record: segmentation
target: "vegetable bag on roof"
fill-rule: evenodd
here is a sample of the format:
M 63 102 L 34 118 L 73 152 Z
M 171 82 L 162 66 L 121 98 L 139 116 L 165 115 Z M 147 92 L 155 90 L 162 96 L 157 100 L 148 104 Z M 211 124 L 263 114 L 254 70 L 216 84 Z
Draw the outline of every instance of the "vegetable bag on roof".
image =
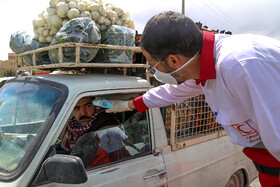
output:
M 133 46 L 135 42 L 135 30 L 130 29 L 125 27 L 116 25 L 112 25 L 107 31 L 102 34 L 102 44 L 116 45 L 127 46 Z M 122 50 L 104 49 L 100 49 L 97 55 L 94 60 L 94 62 L 100 62 L 105 63 L 103 62 L 116 63 L 132 63 L 133 59 L 133 51 L 129 50 Z
M 50 0 L 49 3 L 50 6 L 48 7 L 33 20 L 33 27 L 35 38 L 39 41 L 43 43 L 50 43 L 55 35 L 66 22 L 74 18 L 81 17 L 87 17 L 95 21 L 96 25 L 101 32 L 105 31 L 112 25 L 118 25 L 130 28 L 135 30 L 135 24 L 131 17 L 129 13 L 121 8 L 110 3 L 106 3 L 101 0 Z
M 38 49 L 39 48 L 46 47 L 50 44 L 45 44 L 41 43 L 29 35 L 24 31 L 18 31 L 11 35 L 10 40 L 9 47 L 10 45 L 11 50 L 17 54 L 32 50 Z M 45 52 L 41 52 L 36 54 L 36 65 L 49 64 L 49 60 L 48 53 L 46 50 Z M 27 56 L 23 56 L 24 61 L 28 63 L 29 65 L 33 65 L 32 56 L 33 55 L 25 55 Z
M 99 44 L 101 39 L 101 35 L 99 30 L 91 19 L 87 18 L 74 18 L 66 23 L 57 33 L 54 37 L 50 45 L 53 45 L 61 43 L 70 42 L 80 43 Z M 81 48 L 80 51 L 80 59 L 81 63 L 86 63 L 91 61 L 96 55 L 99 49 L 91 48 Z M 75 54 L 75 48 L 73 47 L 64 47 L 63 50 L 63 62 L 75 62 L 76 57 Z M 54 49 L 49 51 L 49 56 L 52 64 L 53 63 L 59 63 L 59 60 L 58 49 Z

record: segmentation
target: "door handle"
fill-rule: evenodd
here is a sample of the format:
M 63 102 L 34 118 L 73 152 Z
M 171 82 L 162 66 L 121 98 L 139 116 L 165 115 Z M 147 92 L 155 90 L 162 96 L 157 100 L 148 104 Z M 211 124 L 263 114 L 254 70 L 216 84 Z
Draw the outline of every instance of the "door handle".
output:
M 146 175 L 142 178 L 144 179 L 148 179 L 159 176 L 161 179 L 165 177 L 166 177 L 166 170 L 164 169 L 162 170 L 156 170 L 156 173 L 155 173 L 151 175 Z

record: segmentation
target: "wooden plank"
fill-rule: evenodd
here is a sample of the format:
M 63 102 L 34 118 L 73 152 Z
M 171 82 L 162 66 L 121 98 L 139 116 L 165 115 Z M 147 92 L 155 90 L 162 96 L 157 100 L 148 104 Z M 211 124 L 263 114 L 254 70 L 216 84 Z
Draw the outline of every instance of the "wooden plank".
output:
M 94 44 L 80 43 L 66 42 L 68 43 L 64 43 L 48 46 L 49 47 L 39 48 L 35 50 L 24 52 L 25 53 L 16 54 L 16 56 L 22 56 L 29 55 L 29 54 L 41 52 L 50 50 L 59 48 L 60 47 L 80 47 L 95 48 L 110 49 L 127 50 L 131 50 L 135 52 L 136 53 L 141 53 L 142 51 L 140 47 L 128 46 L 110 45 L 100 44 L 92 45 Z
M 14 69 L 15 67 L 15 72 L 17 72 L 18 62 L 18 58 L 22 58 L 21 57 L 17 57 L 16 55 L 15 60 L 15 65 Z
M 20 67 L 17 69 L 21 70 L 25 70 L 42 69 L 46 69 L 63 68 L 80 68 L 87 67 L 92 68 L 96 67 L 105 68 L 114 68 L 118 67 L 123 68 L 146 68 L 146 64 L 131 64 L 113 63 L 82 63 L 78 64 L 74 63 L 64 62 L 65 63 L 57 64 L 50 64 L 34 66 Z
M 62 64 L 63 62 L 63 52 L 62 47 L 59 47 L 59 52 L 58 50 L 59 58 L 59 64 Z
M 125 67 L 124 66 L 123 75 L 127 75 L 127 68 Z
M 76 64 L 80 64 L 80 48 L 78 45 L 76 48 Z
M 77 43 L 69 42 L 67 43 L 63 43 L 50 46 L 18 54 L 16 54 L 16 58 L 18 57 L 22 57 L 26 55 L 33 55 L 33 66 L 17 67 L 15 67 L 19 70 L 37 70 L 44 69 L 65 68 L 80 68 L 89 67 L 112 68 L 116 67 L 121 68 L 146 68 L 148 65 L 148 63 L 144 64 L 135 64 L 113 63 L 81 63 L 80 60 L 80 52 L 81 48 L 85 47 L 90 48 L 116 49 L 121 50 L 131 50 L 135 52 L 141 52 L 141 48 L 140 47 L 128 46 L 110 45 L 100 44 L 95 45 L 83 43 Z M 38 65 L 36 63 L 36 54 L 40 52 L 51 50 L 55 50 L 54 49 L 58 50 L 59 61 L 60 62 L 56 64 L 52 64 Z M 76 62 L 63 62 L 63 47 L 75 47 L 76 56 L 75 61 Z
M 171 123 L 170 138 L 170 143 L 173 148 L 173 145 L 175 145 L 175 141 L 176 139 L 175 134 L 175 130 L 176 122 L 175 124 L 176 118 L 176 107 L 173 107 L 172 105 L 171 110 Z
M 36 53 L 33 53 L 32 56 L 33 65 L 36 66 Z

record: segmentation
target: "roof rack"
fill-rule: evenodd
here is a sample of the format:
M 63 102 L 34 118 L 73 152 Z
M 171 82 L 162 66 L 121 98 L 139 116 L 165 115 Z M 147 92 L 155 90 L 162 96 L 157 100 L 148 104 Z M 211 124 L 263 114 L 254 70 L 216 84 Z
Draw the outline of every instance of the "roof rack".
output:
M 80 52 L 81 48 L 98 48 L 105 49 L 126 50 L 130 50 L 134 52 L 135 53 L 142 53 L 141 49 L 140 47 L 128 46 L 113 45 L 97 44 L 96 45 L 85 43 L 79 43 L 67 42 L 65 43 L 64 43 L 53 45 L 46 47 L 40 48 L 30 51 L 25 52 L 18 54 L 16 54 L 16 62 L 15 66 L 16 70 L 48 70 L 53 69 L 51 70 L 60 69 L 64 69 L 87 68 L 123 68 L 123 75 L 126 75 L 127 68 L 141 68 L 145 69 L 148 65 L 148 63 L 147 62 L 141 63 L 133 63 L 129 64 L 125 63 L 105 63 L 107 62 L 101 63 L 81 63 L 80 58 Z M 37 65 L 36 58 L 36 54 L 37 54 L 41 52 L 52 50 L 53 49 L 58 49 L 59 63 L 53 64 L 51 64 Z M 66 47 L 75 47 L 76 57 L 75 62 L 64 62 L 63 59 L 63 48 Z M 27 55 L 32 55 L 32 59 L 33 65 L 21 67 L 18 67 L 19 58 L 21 58 Z M 146 75 L 146 79 L 149 80 L 149 75 Z

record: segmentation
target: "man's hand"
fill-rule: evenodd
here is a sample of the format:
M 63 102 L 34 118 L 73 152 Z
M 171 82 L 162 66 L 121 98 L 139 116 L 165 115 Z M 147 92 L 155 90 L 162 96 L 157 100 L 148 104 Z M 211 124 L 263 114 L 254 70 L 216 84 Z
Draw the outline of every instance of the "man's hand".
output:
M 112 107 L 106 110 L 106 113 L 119 112 L 130 111 L 134 109 L 132 107 L 131 109 L 128 105 L 129 101 L 115 100 L 109 100 L 110 103 L 111 101 Z

